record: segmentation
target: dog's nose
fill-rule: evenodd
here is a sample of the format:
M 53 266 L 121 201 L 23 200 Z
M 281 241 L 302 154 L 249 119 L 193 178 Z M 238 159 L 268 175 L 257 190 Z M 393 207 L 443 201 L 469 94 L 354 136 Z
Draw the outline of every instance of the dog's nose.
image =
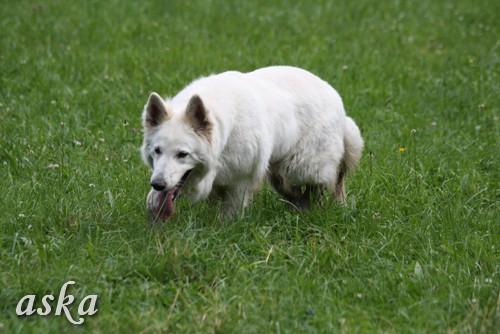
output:
M 166 186 L 166 182 L 162 180 L 156 179 L 151 182 L 151 186 L 157 191 L 161 191 L 165 190 Z

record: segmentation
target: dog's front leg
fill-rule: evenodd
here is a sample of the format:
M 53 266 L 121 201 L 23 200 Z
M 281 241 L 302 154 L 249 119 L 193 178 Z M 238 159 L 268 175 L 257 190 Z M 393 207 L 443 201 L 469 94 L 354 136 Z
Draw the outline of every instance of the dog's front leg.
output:
M 221 195 L 222 203 L 221 208 L 224 215 L 234 218 L 239 216 L 248 205 L 251 200 L 254 190 L 254 186 L 252 183 L 248 183 L 240 183 L 231 187 L 227 187 Z

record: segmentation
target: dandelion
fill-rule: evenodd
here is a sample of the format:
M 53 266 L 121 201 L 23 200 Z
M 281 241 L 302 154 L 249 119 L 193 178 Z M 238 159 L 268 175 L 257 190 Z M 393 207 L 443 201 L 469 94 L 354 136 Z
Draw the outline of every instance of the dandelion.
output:
M 402 147 L 400 147 L 399 150 L 400 153 L 402 153 L 406 151 L 406 148 Z
M 411 132 L 412 135 L 415 135 L 417 131 L 416 129 L 412 129 Z

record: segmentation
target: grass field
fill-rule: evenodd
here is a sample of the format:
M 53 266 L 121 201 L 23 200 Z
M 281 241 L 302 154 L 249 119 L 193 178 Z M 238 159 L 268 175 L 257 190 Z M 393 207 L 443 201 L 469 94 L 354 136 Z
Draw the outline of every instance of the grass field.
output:
M 500 331 L 499 114 L 499 1 L 278 1 L 133 1 L 3 0 L 0 9 L 0 333 L 94 332 L 99 333 L 305 333 L 492 333 Z M 256 196 L 254 204 L 239 221 L 217 220 L 217 209 L 205 203 L 192 204 L 180 199 L 175 217 L 163 226 L 150 229 L 146 222 L 145 203 L 150 175 L 137 152 L 142 141 L 140 114 L 151 90 L 172 95 L 198 76 L 232 69 L 247 71 L 273 64 L 285 64 L 306 68 L 331 83 L 342 95 L 347 111 L 359 125 L 367 145 L 360 168 L 347 179 L 348 203 L 344 208 L 331 201 L 302 214 L 289 210 L 268 187 Z M 58 295 L 62 285 L 71 279 L 77 283 L 68 290 L 78 301 L 90 294 L 98 294 L 98 312 L 79 326 L 70 324 L 63 315 L 18 317 L 15 312 L 18 301 L 27 294 L 43 295 Z

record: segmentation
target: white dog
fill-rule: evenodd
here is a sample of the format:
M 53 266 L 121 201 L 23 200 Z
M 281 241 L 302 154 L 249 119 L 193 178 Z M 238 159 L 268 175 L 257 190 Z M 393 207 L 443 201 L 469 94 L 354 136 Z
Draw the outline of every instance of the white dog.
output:
M 152 169 L 151 190 L 146 201 L 149 217 L 158 220 L 166 220 L 174 213 L 173 201 L 180 192 L 193 201 L 209 198 L 221 200 L 223 213 L 234 215 L 248 205 L 253 193 L 266 176 L 273 189 L 298 208 L 306 208 L 326 189 L 332 191 L 338 201 L 344 201 L 344 175 L 359 163 L 363 146 L 363 141 L 358 128 L 352 119 L 346 116 L 340 96 L 329 84 L 307 71 L 295 67 L 276 66 L 261 69 L 248 73 L 232 71 L 197 79 L 172 98 L 164 100 L 156 93 L 151 94 L 143 112 L 144 139 L 142 149 L 143 160 Z

